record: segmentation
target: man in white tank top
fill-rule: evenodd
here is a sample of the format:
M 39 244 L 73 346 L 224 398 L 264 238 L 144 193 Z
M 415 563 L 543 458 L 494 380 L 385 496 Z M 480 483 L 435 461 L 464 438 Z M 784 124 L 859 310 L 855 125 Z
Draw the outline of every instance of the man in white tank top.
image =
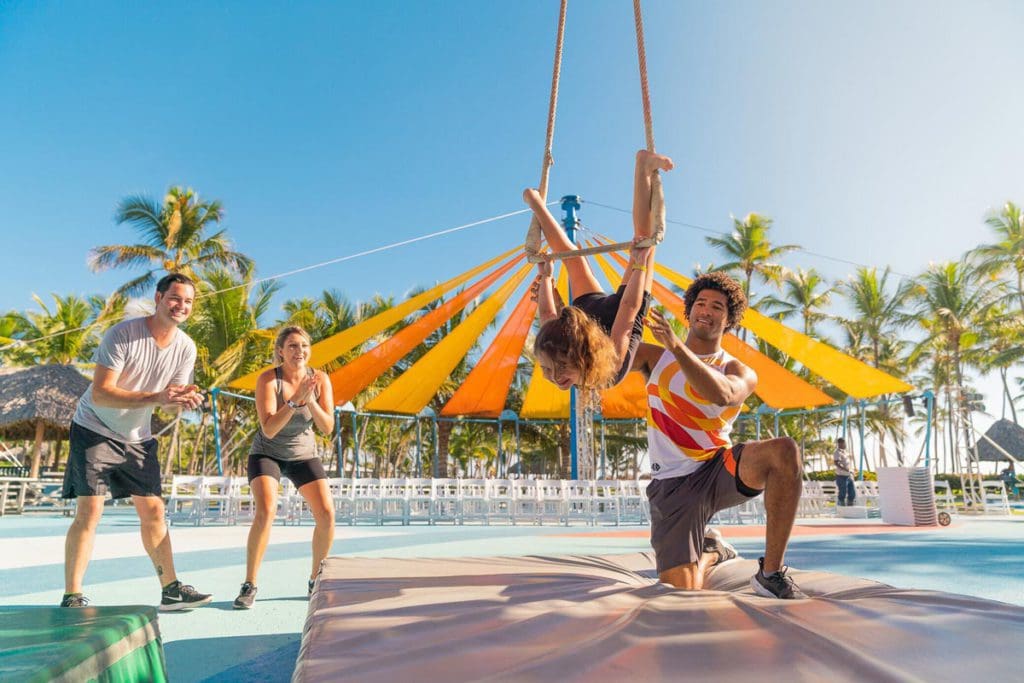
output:
M 660 312 L 652 311 L 648 327 L 662 346 L 642 344 L 632 367 L 648 379 L 648 436 L 653 479 L 648 488 L 652 521 L 652 539 L 660 580 L 682 589 L 701 590 L 707 569 L 736 557 L 736 552 L 715 532 L 706 535 L 706 524 L 716 512 L 742 503 L 764 492 L 767 516 L 766 547 L 751 585 L 756 593 L 770 597 L 789 599 L 806 597 L 788 575 L 783 561 L 801 493 L 802 460 L 796 442 L 788 437 L 732 445 L 730 438 L 731 425 L 758 383 L 755 372 L 721 348 L 724 333 L 737 325 L 747 305 L 740 285 L 723 273 L 711 273 L 697 278 L 686 292 L 685 303 L 689 330 L 685 342 L 679 339 Z

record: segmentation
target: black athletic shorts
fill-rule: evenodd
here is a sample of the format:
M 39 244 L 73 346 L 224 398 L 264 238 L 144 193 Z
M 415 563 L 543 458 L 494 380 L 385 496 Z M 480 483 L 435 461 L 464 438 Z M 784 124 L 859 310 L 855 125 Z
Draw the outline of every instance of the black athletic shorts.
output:
M 279 481 L 282 475 L 288 477 L 297 489 L 313 481 L 328 478 L 320 458 L 312 458 L 300 460 L 283 460 L 260 454 L 250 454 L 248 460 L 248 479 L 250 483 L 258 476 L 270 476 Z
M 142 496 L 161 496 L 161 472 L 157 455 L 158 443 L 153 439 L 137 443 L 128 443 L 111 439 L 72 422 L 70 430 L 70 451 L 63 484 L 62 498 L 75 498 L 79 496 L 105 495 L 109 491 L 114 499 L 135 495 Z

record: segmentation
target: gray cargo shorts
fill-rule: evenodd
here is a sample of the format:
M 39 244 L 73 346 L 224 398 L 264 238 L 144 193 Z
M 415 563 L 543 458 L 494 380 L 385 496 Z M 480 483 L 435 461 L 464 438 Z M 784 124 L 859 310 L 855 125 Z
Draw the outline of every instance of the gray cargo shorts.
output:
M 696 471 L 680 477 L 652 480 L 647 489 L 651 513 L 651 543 L 655 552 L 657 571 L 660 573 L 677 566 L 697 562 L 702 554 L 706 525 L 716 512 L 742 504 L 762 492 L 745 486 L 737 474 L 744 444 L 737 444 L 729 448 L 722 448 Z

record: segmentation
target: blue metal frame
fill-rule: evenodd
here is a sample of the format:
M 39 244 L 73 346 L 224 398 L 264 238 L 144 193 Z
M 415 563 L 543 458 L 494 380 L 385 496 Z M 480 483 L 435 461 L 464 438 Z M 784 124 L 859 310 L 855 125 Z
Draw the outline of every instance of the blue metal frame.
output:
M 578 400 L 576 386 L 571 386 L 570 391 L 570 445 L 571 467 L 570 478 L 574 480 L 578 479 L 578 445 L 577 420 Z M 581 207 L 579 195 L 566 195 L 561 198 L 561 207 L 565 213 L 562 223 L 570 242 L 576 243 L 575 233 L 578 222 L 577 213 Z M 573 294 L 570 280 L 568 288 L 569 299 L 568 303 L 571 305 L 573 298 Z

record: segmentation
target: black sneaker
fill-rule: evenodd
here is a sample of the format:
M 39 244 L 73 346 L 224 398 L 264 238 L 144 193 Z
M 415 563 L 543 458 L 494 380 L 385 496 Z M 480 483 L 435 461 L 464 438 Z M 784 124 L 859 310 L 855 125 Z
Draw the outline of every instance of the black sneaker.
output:
M 233 609 L 250 609 L 253 605 L 257 591 L 257 586 L 249 582 L 245 582 L 241 586 L 239 594 L 233 602 Z
M 784 566 L 778 571 L 766 576 L 763 571 L 764 557 L 758 559 L 759 569 L 751 579 L 750 584 L 756 594 L 767 597 L 772 597 L 780 599 L 803 599 L 807 597 L 799 588 L 791 578 L 787 576 L 788 567 Z
M 710 567 L 715 567 L 735 559 L 739 557 L 735 547 L 728 543 L 717 529 L 709 528 L 705 534 L 703 545 L 703 552 L 708 553 L 716 553 L 719 557 Z
M 158 609 L 164 611 L 188 610 L 208 604 L 212 599 L 212 595 L 199 593 L 193 586 L 183 584 L 177 580 L 162 589 L 161 602 Z
M 60 604 L 60 607 L 71 608 L 79 608 L 88 606 L 90 600 L 81 593 L 65 594 Z

